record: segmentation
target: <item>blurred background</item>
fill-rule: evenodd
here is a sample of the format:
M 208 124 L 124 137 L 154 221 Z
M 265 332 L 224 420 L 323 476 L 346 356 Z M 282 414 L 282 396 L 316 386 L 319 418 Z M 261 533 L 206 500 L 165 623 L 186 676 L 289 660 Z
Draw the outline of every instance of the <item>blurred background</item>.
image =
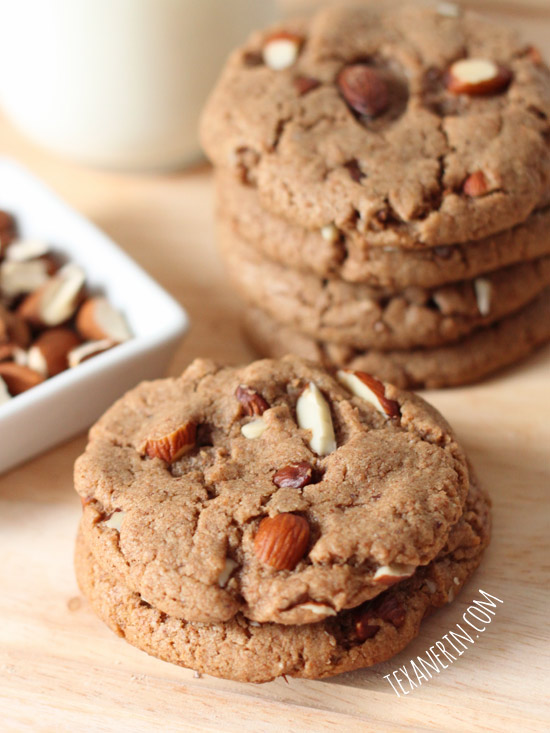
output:
M 171 170 L 195 162 L 200 155 L 196 132 L 199 113 L 229 50 L 239 44 L 253 28 L 261 27 L 288 13 L 308 12 L 322 3 L 311 0 L 16 0 L 0 0 L 0 25 L 3 37 L 0 46 L 0 103 L 6 116 L 29 138 L 54 151 L 86 163 L 127 170 Z M 518 14 L 525 20 L 550 10 L 550 0 L 466 0 L 460 4 L 482 10 L 498 9 L 513 19 Z

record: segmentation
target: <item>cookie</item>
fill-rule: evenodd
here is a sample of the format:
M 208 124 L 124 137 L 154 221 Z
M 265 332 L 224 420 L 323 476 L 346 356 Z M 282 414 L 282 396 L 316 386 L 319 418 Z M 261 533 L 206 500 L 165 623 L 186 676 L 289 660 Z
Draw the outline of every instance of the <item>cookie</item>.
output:
M 382 288 L 374 288 L 367 285 L 347 283 L 338 279 L 320 279 L 317 275 L 301 273 L 265 259 L 220 222 L 218 240 L 229 277 L 247 303 L 261 309 L 279 323 L 321 341 L 327 341 L 359 349 L 374 348 L 382 350 L 437 346 L 459 340 L 481 327 L 487 326 L 524 307 L 550 284 L 550 256 L 504 268 L 475 279 L 431 289 L 412 287 L 398 293 Z
M 93 555 L 81 531 L 77 541 L 75 564 L 79 585 L 97 614 L 119 635 L 135 646 L 161 659 L 218 677 L 249 682 L 265 682 L 281 675 L 311 678 L 321 678 L 379 663 L 398 653 L 418 634 L 421 623 L 431 610 L 452 601 L 479 564 L 490 534 L 489 502 L 485 494 L 472 484 L 463 516 L 452 529 L 446 546 L 434 561 L 416 571 L 411 578 L 391 587 L 371 602 L 318 623 L 296 626 L 276 624 L 258 624 L 239 614 L 227 622 L 212 625 L 191 623 L 169 616 L 152 606 L 137 593 L 129 589 L 119 577 L 106 571 Z
M 282 327 L 263 312 L 256 309 L 247 310 L 244 316 L 244 325 L 247 337 L 254 349 L 261 355 L 277 358 L 289 353 L 321 363 L 327 367 L 336 366 L 366 371 L 403 388 L 432 388 L 456 386 L 475 382 L 506 366 L 516 363 L 527 356 L 538 347 L 550 340 L 550 291 L 547 289 L 531 303 L 516 313 L 488 327 L 480 329 L 459 342 L 441 347 L 403 351 L 396 350 L 383 352 L 377 350 L 359 351 L 354 349 L 316 341 L 289 328 Z
M 337 6 L 322 10 L 310 20 L 287 21 L 283 26 L 259 32 L 231 56 L 205 110 L 201 126 L 203 147 L 216 166 L 231 169 L 235 177 L 256 189 L 263 208 L 309 230 L 334 225 L 345 234 L 362 233 L 369 245 L 419 247 L 453 244 L 479 239 L 522 223 L 534 210 L 550 203 L 550 72 L 537 52 L 519 40 L 514 31 L 483 20 L 474 12 L 451 18 L 426 8 L 369 3 L 354 7 Z
M 271 214 L 260 206 L 258 195 L 254 188 L 236 183 L 230 171 L 218 170 L 216 174 L 216 191 L 218 215 L 223 222 L 231 225 L 236 234 L 269 259 L 302 272 L 317 274 L 320 278 L 337 277 L 350 282 L 363 282 L 376 287 L 386 287 L 396 291 L 412 286 L 429 288 L 452 282 L 471 279 L 490 271 L 550 254 L 550 209 L 537 210 L 522 224 L 480 240 L 459 245 L 404 250 L 396 247 L 370 247 L 366 237 L 356 232 L 345 236 L 330 226 L 323 231 L 305 229 L 291 224 L 281 217 Z
M 119 400 L 91 430 L 88 447 L 75 466 L 75 486 L 83 501 L 82 532 L 102 566 L 159 611 L 191 621 L 215 622 L 228 620 L 240 612 L 254 621 L 300 624 L 321 620 L 378 595 L 386 586 L 432 560 L 445 544 L 451 526 L 459 520 L 468 489 L 468 472 L 464 454 L 443 417 L 420 398 L 363 376 L 339 375 L 339 382 L 322 369 L 291 356 L 280 361 L 260 361 L 243 368 L 221 367 L 209 361 L 196 360 L 180 378 L 144 383 Z

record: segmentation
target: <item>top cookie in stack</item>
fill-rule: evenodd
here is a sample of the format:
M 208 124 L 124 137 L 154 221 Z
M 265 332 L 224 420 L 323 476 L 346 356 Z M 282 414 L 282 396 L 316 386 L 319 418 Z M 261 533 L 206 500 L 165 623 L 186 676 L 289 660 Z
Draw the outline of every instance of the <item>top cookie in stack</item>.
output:
M 404 386 L 441 386 L 469 382 L 519 358 L 550 337 L 550 74 L 536 49 L 518 41 L 514 33 L 444 5 L 444 12 L 414 7 L 364 5 L 326 8 L 310 20 L 289 21 L 282 27 L 257 33 L 231 56 L 206 109 L 202 126 L 203 145 L 217 168 L 217 190 L 222 250 L 232 279 L 253 308 L 247 313 L 252 340 L 266 353 L 276 354 L 291 349 L 324 362 L 367 369 Z

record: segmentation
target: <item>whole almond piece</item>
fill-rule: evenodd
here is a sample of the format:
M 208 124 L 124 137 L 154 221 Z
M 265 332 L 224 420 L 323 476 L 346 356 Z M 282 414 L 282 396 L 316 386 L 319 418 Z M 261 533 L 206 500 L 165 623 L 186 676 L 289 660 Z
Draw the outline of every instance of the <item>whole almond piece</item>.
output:
M 381 413 L 390 418 L 396 418 L 400 416 L 400 407 L 397 401 L 386 398 L 384 385 L 379 380 L 364 372 L 347 370 L 339 370 L 336 375 L 338 381 L 356 396 L 364 400 L 372 405 Z
M 70 351 L 80 344 L 80 340 L 74 332 L 68 328 L 58 327 L 47 330 L 41 334 L 28 351 L 28 366 L 32 369 L 46 377 L 52 377 L 68 368 L 68 356 Z
M 308 547 L 310 532 L 308 523 L 303 517 L 290 513 L 282 513 L 271 517 L 266 517 L 261 521 L 254 540 L 254 549 L 256 555 L 261 562 L 279 570 L 293 570 L 304 555 Z
M 302 488 L 311 483 L 312 477 L 312 467 L 305 461 L 303 462 L 291 463 L 278 470 L 274 475 L 272 480 L 275 485 L 280 488 Z
M 63 267 L 40 288 L 25 298 L 18 310 L 19 314 L 32 325 L 39 326 L 57 326 L 69 320 L 74 314 L 82 295 L 85 281 L 85 274 L 81 268 L 72 262 Z
M 98 296 L 87 299 L 79 309 L 76 320 L 76 327 L 83 340 L 102 340 L 107 339 L 119 343 L 131 339 L 131 333 L 122 314 L 112 306 L 105 297 Z
M 390 99 L 388 85 L 379 71 L 365 64 L 353 64 L 343 68 L 338 74 L 337 82 L 340 92 L 347 103 L 355 112 L 370 118 L 374 118 L 380 115 L 389 107 Z
M 12 362 L 6 361 L 0 363 L 0 375 L 6 384 L 11 395 L 15 396 L 31 388 L 36 386 L 44 381 L 44 377 L 26 366 Z
M 455 94 L 480 95 L 497 93 L 504 90 L 509 84 L 512 78 L 512 72 L 507 68 L 491 60 L 482 58 L 467 58 L 454 62 L 448 70 L 445 76 L 445 82 L 447 90 Z
M 140 448 L 141 453 L 152 458 L 158 458 L 169 464 L 174 462 L 194 447 L 196 439 L 196 423 L 189 421 L 174 430 L 166 434 L 159 436 L 146 439 Z
M 70 351 L 67 356 L 69 368 L 73 368 L 93 357 L 112 348 L 117 344 L 107 339 L 103 340 L 95 341 L 89 341 L 79 345 L 72 349 Z
M 255 390 L 246 385 L 240 384 L 235 391 L 235 396 L 239 403 L 241 404 L 246 415 L 251 416 L 261 416 L 269 407 L 268 402 Z
M 298 426 L 302 429 L 310 431 L 309 445 L 314 452 L 322 456 L 326 455 L 336 450 L 336 442 L 330 408 L 326 400 L 315 383 L 310 381 L 296 402 L 296 413 Z
M 476 197 L 483 195 L 489 191 L 489 186 L 483 171 L 478 170 L 468 176 L 464 182 L 463 187 L 463 191 L 467 196 Z

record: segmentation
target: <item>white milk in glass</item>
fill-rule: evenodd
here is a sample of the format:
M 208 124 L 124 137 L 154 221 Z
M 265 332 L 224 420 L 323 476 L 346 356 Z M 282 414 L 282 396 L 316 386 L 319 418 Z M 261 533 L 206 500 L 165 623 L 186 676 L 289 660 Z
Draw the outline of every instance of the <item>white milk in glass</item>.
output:
M 249 31 L 275 19 L 275 2 L 270 0 L 0 0 L 0 23 L 2 30 L 0 49 L 0 99 L 5 111 L 24 132 L 40 143 L 58 152 L 92 164 L 130 169 L 167 169 L 191 162 L 199 155 L 197 125 L 200 111 L 229 51 L 244 40 Z

